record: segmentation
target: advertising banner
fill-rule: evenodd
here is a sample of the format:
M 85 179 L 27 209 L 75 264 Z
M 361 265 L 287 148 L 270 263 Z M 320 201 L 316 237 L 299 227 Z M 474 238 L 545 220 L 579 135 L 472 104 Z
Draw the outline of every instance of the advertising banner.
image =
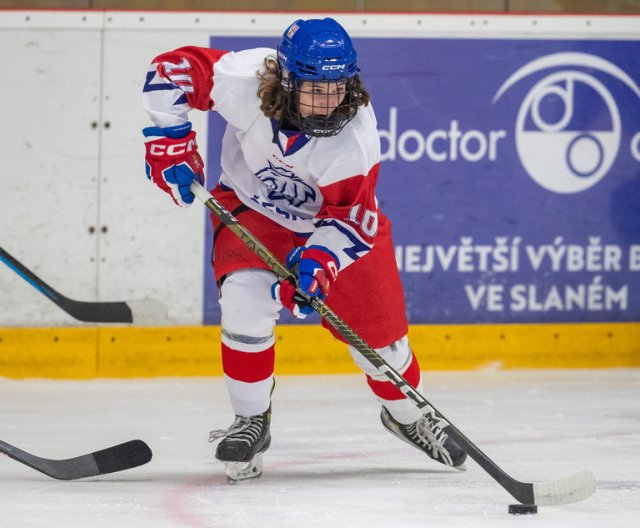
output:
M 377 195 L 381 208 L 392 219 L 397 262 L 404 282 L 409 323 L 459 323 L 640 321 L 640 42 L 619 40 L 387 39 L 354 39 L 364 84 L 371 94 L 381 137 L 382 163 Z M 213 112 L 209 124 L 209 185 L 219 172 L 220 141 L 224 124 Z M 275 46 L 278 39 L 211 37 L 211 47 L 233 50 L 259 46 Z M 205 324 L 219 324 L 217 293 L 210 273 L 205 282 Z

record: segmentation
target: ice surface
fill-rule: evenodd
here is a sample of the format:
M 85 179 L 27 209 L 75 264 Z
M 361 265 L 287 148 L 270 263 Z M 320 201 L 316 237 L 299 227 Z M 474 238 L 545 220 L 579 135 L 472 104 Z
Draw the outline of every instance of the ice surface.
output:
M 507 505 L 516 501 L 471 460 L 466 474 L 438 465 L 384 431 L 379 421 L 379 409 L 362 376 L 280 376 L 273 399 L 272 447 L 265 456 L 263 478 L 233 486 L 227 485 L 223 465 L 212 459 L 213 446 L 207 443 L 208 430 L 228 426 L 233 421 L 222 378 L 174 378 L 168 379 L 68 381 L 0 379 L 0 438 L 32 453 L 49 458 L 69 458 L 138 437 L 148 442 L 155 454 L 149 465 L 125 472 L 73 482 L 55 481 L 6 457 L 0 457 L 0 528 L 158 528 L 181 527 L 208 528 L 290 528 L 325 527 L 365 528 L 446 527 L 627 528 L 640 527 L 640 369 L 599 370 L 424 372 L 427 399 L 510 475 L 530 483 L 560 478 L 584 469 L 592 469 L 599 486 L 592 498 L 572 505 L 540 508 L 537 516 L 515 517 L 507 514 Z

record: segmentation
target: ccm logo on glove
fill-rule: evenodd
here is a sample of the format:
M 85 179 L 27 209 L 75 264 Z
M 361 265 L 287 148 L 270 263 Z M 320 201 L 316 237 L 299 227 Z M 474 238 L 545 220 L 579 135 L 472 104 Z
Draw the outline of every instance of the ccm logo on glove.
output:
M 194 133 L 194 137 L 187 142 L 165 145 L 166 144 L 153 143 L 150 145 L 149 154 L 153 156 L 163 156 L 165 155 L 170 157 L 183 155 L 189 151 L 197 150 L 197 146 L 195 140 L 195 131 Z
M 182 206 L 187 206 L 193 203 L 195 197 L 191 192 L 190 187 L 194 180 L 204 185 L 205 180 L 203 160 L 197 150 L 196 133 L 191 130 L 191 123 L 176 126 L 163 128 L 157 127 L 149 127 L 144 129 L 146 152 L 146 177 L 171 196 L 176 204 Z

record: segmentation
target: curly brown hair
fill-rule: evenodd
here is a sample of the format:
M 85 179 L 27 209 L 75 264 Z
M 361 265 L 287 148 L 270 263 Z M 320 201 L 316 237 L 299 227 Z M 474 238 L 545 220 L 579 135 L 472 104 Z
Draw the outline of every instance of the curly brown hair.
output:
M 265 116 L 270 118 L 281 119 L 288 105 L 294 103 L 287 95 L 287 93 L 283 86 L 281 70 L 276 58 L 273 56 L 267 56 L 264 61 L 264 69 L 257 72 L 259 83 L 257 94 L 261 102 L 260 108 Z M 357 74 L 352 79 L 350 85 L 351 97 L 345 99 L 341 105 L 347 111 L 355 113 L 358 107 L 368 105 L 370 101 L 370 95 L 364 87 Z

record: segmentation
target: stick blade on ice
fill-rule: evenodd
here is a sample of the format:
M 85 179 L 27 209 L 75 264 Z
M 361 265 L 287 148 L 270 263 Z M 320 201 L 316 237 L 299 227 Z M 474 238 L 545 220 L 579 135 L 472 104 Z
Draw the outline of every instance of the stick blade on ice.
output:
M 132 440 L 116 446 L 95 452 L 92 455 L 101 474 L 107 474 L 137 467 L 148 463 L 152 458 L 152 452 L 146 443 L 140 440 Z
M 84 455 L 67 459 L 48 459 L 34 455 L 12 445 L 0 440 L 0 452 L 21 463 L 46 475 L 59 480 L 73 480 L 107 474 L 134 468 L 145 464 L 151 460 L 153 454 L 147 444 L 140 440 L 134 440 Z
M 558 480 L 533 484 L 534 501 L 536 505 L 550 506 L 566 504 L 577 502 L 585 499 L 591 496 L 596 490 L 596 482 L 592 474 L 588 469 Z

